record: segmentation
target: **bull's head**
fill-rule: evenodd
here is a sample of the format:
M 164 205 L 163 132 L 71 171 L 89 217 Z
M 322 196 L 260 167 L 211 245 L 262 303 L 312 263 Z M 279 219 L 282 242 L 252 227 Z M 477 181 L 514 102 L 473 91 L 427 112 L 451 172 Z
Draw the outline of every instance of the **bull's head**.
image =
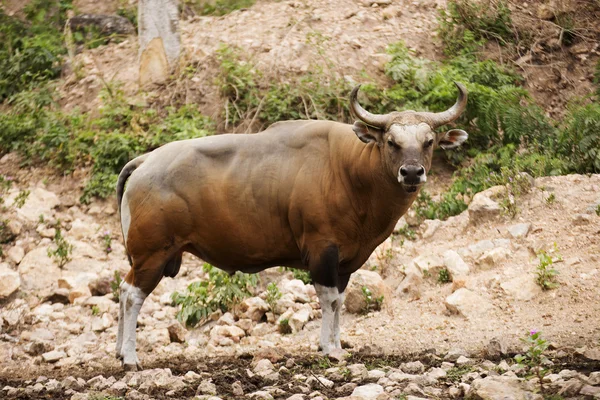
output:
M 458 129 L 453 129 L 447 132 L 436 133 L 435 129 L 458 118 L 465 109 L 467 102 L 467 90 L 461 83 L 455 83 L 459 91 L 458 99 L 450 109 L 439 113 L 407 111 L 398 112 L 382 115 L 373 114 L 363 109 L 358 102 L 357 95 L 360 85 L 354 88 L 351 94 L 351 110 L 359 119 L 352 128 L 360 140 L 366 143 L 375 142 L 380 147 L 385 170 L 398 181 L 407 192 L 415 192 L 419 186 L 426 182 L 428 172 L 431 166 L 433 149 L 437 146 L 447 149 L 457 147 L 467 139 L 468 135 L 465 131 Z

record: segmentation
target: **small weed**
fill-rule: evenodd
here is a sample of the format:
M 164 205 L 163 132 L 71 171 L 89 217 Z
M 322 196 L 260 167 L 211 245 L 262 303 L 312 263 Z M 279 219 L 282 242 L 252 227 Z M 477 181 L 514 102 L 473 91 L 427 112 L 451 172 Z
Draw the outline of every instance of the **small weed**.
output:
M 596 207 L 595 211 L 597 216 L 600 216 L 600 205 L 599 203 Z
M 119 271 L 114 271 L 114 275 L 112 280 L 110 282 L 110 286 L 112 291 L 113 299 L 118 302 L 119 300 L 119 296 L 120 286 L 122 282 L 122 279 Z
M 544 395 L 545 389 L 543 385 L 543 379 L 550 371 L 543 367 L 548 360 L 544 353 L 547 349 L 549 345 L 548 342 L 541 337 L 541 332 L 533 330 L 527 334 L 525 338 L 521 338 L 521 341 L 528 345 L 527 349 L 524 355 L 519 355 L 515 356 L 516 362 L 523 366 L 528 368 L 531 373 L 538 378 L 538 382 L 540 386 L 540 392 Z
M 312 279 L 309 271 L 293 268 L 288 267 L 284 267 L 285 272 L 286 271 L 291 271 L 294 279 L 298 279 L 302 281 L 305 284 L 312 284 Z
M 94 316 L 96 316 L 100 314 L 100 308 L 99 310 L 98 306 L 94 305 L 91 309 L 93 317 Z
M 45 218 L 43 214 L 40 214 L 38 217 L 38 224 L 45 224 Z
M 368 287 L 364 286 L 361 289 L 365 303 L 365 307 L 363 311 L 365 314 L 371 311 L 380 311 L 384 300 L 384 296 L 383 295 L 377 298 L 373 297 L 371 290 Z
M 277 286 L 276 282 L 272 282 L 267 286 L 267 290 L 266 301 L 270 308 L 274 315 L 277 302 L 282 296 L 282 294 Z
M 104 231 L 101 237 L 103 244 L 103 248 L 105 253 L 108 254 L 113 251 L 112 250 L 111 244 L 112 246 L 112 239 L 111 232 L 107 230 L 108 231 Z
M 351 377 L 351 371 L 348 369 L 350 368 L 340 368 L 339 373 L 343 376 L 345 381 L 350 381 Z
M 63 236 L 61 230 L 59 221 L 56 223 L 55 230 L 55 235 L 53 241 L 56 247 L 53 251 L 50 247 L 47 252 L 48 256 L 55 259 L 55 261 L 61 269 L 68 261 L 71 260 L 70 256 L 73 249 L 73 245 L 68 242 Z
M 415 230 L 412 229 L 407 225 L 406 225 L 398 230 L 398 235 L 402 235 L 403 236 L 409 240 L 411 240 L 411 241 L 416 239 L 416 234 Z
M 556 276 L 560 273 L 552 267 L 555 262 L 563 259 L 558 252 L 556 244 L 555 245 L 555 253 L 558 255 L 554 258 L 546 251 L 542 250 L 538 253 L 539 263 L 536 269 L 536 283 L 544 290 L 548 290 L 553 289 L 559 286 L 558 282 L 556 282 Z
M 181 305 L 181 309 L 177 313 L 177 318 L 188 326 L 194 326 L 206 320 L 210 314 L 218 310 L 225 311 L 231 310 L 245 298 L 252 294 L 251 290 L 258 284 L 258 276 L 254 274 L 245 274 L 238 271 L 232 275 L 226 272 L 220 270 L 205 262 L 203 269 L 208 275 L 208 279 L 190 284 L 185 293 L 173 292 L 172 299 L 176 305 Z
M 503 197 L 500 203 L 507 214 L 512 218 L 516 216 L 519 210 L 518 205 L 521 196 L 527 193 L 531 190 L 531 184 L 530 177 L 526 174 L 518 171 L 517 169 L 508 167 L 502 167 L 499 173 L 492 175 L 492 182 L 499 185 L 503 185 L 507 188 L 503 193 Z
M 278 329 L 281 334 L 291 334 L 292 332 L 292 330 L 289 324 L 289 319 L 285 318 L 280 320 L 278 325 Z
M 14 206 L 17 208 L 21 208 L 25 203 L 26 202 L 29 195 L 30 195 L 30 191 L 28 190 L 23 190 L 19 192 L 19 193 L 15 198 L 14 202 Z
M 458 367 L 454 367 L 450 368 L 447 372 L 446 378 L 445 379 L 450 382 L 459 382 L 464 375 L 473 371 L 473 367 L 469 366 L 462 366 Z
M 545 200 L 546 204 L 549 205 L 554 204 L 556 200 L 556 197 L 554 193 L 550 193 L 546 199 Z
M 450 276 L 450 274 L 447 268 L 444 268 L 440 270 L 438 276 L 438 282 L 441 284 L 450 283 L 452 280 Z
M 96 393 L 98 394 L 93 394 L 89 395 L 88 399 L 91 400 L 125 400 L 125 398 L 123 397 L 108 395 L 100 393 Z

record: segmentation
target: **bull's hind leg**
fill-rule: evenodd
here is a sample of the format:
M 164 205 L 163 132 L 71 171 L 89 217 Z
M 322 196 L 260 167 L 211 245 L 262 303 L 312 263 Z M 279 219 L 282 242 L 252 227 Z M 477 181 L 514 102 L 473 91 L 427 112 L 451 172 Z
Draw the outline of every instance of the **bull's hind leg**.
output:
M 158 253 L 138 263 L 134 257 L 133 262 L 133 266 L 121 286 L 120 293 L 120 306 L 123 310 L 122 342 L 120 348 L 120 354 L 123 359 L 123 365 L 126 370 L 135 370 L 141 367 L 136 351 L 136 334 L 137 318 L 145 299 L 159 283 L 163 275 L 165 266 L 170 259 L 163 253 Z

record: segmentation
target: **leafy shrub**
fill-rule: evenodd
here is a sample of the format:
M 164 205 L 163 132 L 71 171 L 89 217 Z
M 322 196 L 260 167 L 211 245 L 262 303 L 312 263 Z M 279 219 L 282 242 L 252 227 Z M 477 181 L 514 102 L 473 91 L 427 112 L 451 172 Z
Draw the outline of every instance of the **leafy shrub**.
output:
M 0 9 L 0 101 L 16 93 L 58 76 L 61 70 L 60 61 L 61 55 L 65 53 L 61 32 L 66 18 L 66 10 L 71 8 L 71 0 L 33 0 L 24 9 L 27 21 L 23 22 L 16 18 L 6 15 L 4 11 Z
M 71 254 L 74 246 L 70 243 L 63 237 L 59 223 L 57 223 L 55 227 L 55 235 L 53 239 L 54 245 L 57 246 L 53 249 L 48 248 L 47 253 L 49 257 L 54 258 L 58 266 L 62 268 L 65 264 L 71 260 Z
M 267 295 L 265 300 L 270 307 L 271 311 L 271 312 L 275 313 L 275 310 L 277 302 L 282 296 L 282 294 L 277 286 L 277 284 L 273 282 L 271 282 L 267 287 Z
M 208 279 L 203 281 L 194 282 L 189 285 L 186 292 L 182 294 L 177 292 L 173 292 L 172 299 L 176 305 L 181 305 L 181 309 L 177 312 L 177 318 L 188 326 L 193 326 L 207 319 L 209 315 L 218 310 L 227 311 L 231 309 L 245 298 L 251 296 L 251 290 L 258 284 L 258 276 L 253 274 L 245 274 L 238 271 L 232 275 L 218 269 L 209 264 L 205 263 L 203 269 L 208 275 Z
M 557 270 L 553 268 L 555 260 L 547 251 L 541 250 L 538 254 L 539 260 L 539 264 L 536 269 L 536 283 L 544 290 L 549 290 L 558 287 L 558 283 L 556 281 L 556 276 L 559 274 Z M 555 245 L 555 251 L 557 255 L 556 259 L 557 261 L 562 259 L 559 253 L 558 255 L 556 244 Z
M 498 1 L 479 1 L 453 0 L 448 2 L 446 10 L 441 9 L 438 18 L 439 25 L 438 36 L 442 39 L 446 54 L 451 56 L 468 53 L 472 53 L 487 40 L 493 39 L 502 44 L 516 40 L 512 25 L 511 12 L 506 1 L 502 0 Z
M 365 314 L 371 311 L 380 311 L 384 300 L 384 296 L 383 295 L 379 297 L 374 297 L 371 291 L 368 287 L 364 286 L 361 289 L 362 294 L 365 301 L 365 306 L 363 311 Z
M 569 164 L 571 170 L 581 173 L 600 173 L 600 104 L 595 101 L 589 104 L 572 107 L 567 115 L 563 124 L 563 129 L 560 135 L 560 145 L 562 154 L 570 160 Z

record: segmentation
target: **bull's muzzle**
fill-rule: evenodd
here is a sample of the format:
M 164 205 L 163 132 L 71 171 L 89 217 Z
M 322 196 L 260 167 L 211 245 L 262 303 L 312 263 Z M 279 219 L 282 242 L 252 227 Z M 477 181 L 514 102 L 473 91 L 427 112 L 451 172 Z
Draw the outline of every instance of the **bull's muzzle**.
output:
M 398 174 L 398 182 L 401 183 L 407 192 L 415 192 L 419 186 L 425 183 L 427 179 L 425 169 L 422 165 L 418 164 L 405 164 L 400 167 Z

